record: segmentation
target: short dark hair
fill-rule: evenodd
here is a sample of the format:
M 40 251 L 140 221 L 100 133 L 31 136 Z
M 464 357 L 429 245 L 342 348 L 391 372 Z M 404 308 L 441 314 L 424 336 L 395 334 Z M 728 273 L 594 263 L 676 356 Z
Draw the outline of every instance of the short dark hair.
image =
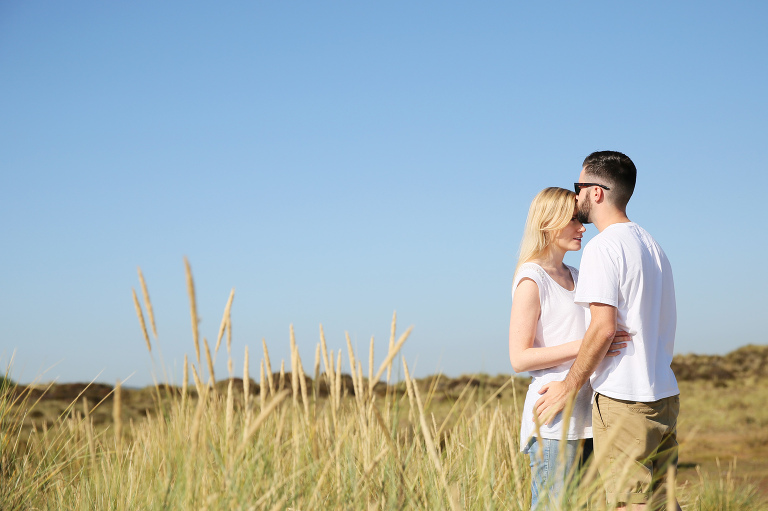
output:
M 586 157 L 583 163 L 583 168 L 586 174 L 597 178 L 612 189 L 606 195 L 607 199 L 618 208 L 625 209 L 635 188 L 637 170 L 631 159 L 623 153 L 614 151 L 597 151 Z

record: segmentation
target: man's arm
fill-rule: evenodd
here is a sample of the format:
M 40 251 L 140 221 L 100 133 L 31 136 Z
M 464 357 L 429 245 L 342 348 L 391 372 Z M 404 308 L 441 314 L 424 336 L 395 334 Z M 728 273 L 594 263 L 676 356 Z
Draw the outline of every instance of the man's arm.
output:
M 543 419 L 545 424 L 550 424 L 556 415 L 564 409 L 568 399 L 576 393 L 584 385 L 606 354 L 613 340 L 617 326 L 617 309 L 609 305 L 597 303 L 590 303 L 591 321 L 576 359 L 567 376 L 562 382 L 552 382 L 543 386 L 539 393 L 544 395 L 534 404 L 534 413 Z

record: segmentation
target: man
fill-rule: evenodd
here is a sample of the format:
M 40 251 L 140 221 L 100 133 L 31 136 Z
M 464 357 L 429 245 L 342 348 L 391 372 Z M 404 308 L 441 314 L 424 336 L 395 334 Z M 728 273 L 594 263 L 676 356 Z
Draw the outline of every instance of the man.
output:
M 635 187 L 636 169 L 631 159 L 618 151 L 594 152 L 585 159 L 576 189 L 578 204 L 578 218 L 583 223 L 594 223 L 600 232 L 584 247 L 575 299 L 576 303 L 590 308 L 591 320 L 579 353 L 565 380 L 545 385 L 535 406 L 536 413 L 548 423 L 562 410 L 569 398 L 590 378 L 595 394 L 593 409 L 594 458 L 597 463 L 609 503 L 623 509 L 628 505 L 635 509 L 658 506 L 663 497 L 667 469 L 677 465 L 676 425 L 679 408 L 679 389 L 670 366 L 673 354 L 676 317 L 674 286 L 670 264 L 662 249 L 649 233 L 627 218 L 626 207 Z M 604 358 L 617 329 L 629 332 L 633 342 L 616 357 Z

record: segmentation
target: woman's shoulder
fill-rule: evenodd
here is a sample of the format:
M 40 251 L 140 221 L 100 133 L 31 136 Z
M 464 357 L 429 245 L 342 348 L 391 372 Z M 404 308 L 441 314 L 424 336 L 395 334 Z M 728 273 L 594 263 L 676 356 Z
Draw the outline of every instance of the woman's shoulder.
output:
M 546 273 L 544 269 L 539 265 L 532 262 L 528 262 L 521 265 L 515 275 L 515 280 L 517 281 L 523 278 L 531 278 L 535 281 L 540 285 L 539 281 L 545 279 Z
M 528 262 L 521 265 L 515 273 L 513 287 L 513 294 L 522 280 L 527 279 L 535 283 L 538 288 L 540 293 L 546 293 L 547 291 L 548 282 L 546 274 L 542 267 L 535 263 Z

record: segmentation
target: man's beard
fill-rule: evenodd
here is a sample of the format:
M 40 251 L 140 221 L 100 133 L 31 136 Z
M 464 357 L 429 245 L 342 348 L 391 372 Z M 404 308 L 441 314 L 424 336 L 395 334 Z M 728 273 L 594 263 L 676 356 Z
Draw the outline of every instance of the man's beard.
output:
M 577 215 L 577 219 L 583 224 L 591 224 L 592 222 L 589 217 L 591 210 L 591 202 L 588 196 L 585 200 L 578 202 Z

